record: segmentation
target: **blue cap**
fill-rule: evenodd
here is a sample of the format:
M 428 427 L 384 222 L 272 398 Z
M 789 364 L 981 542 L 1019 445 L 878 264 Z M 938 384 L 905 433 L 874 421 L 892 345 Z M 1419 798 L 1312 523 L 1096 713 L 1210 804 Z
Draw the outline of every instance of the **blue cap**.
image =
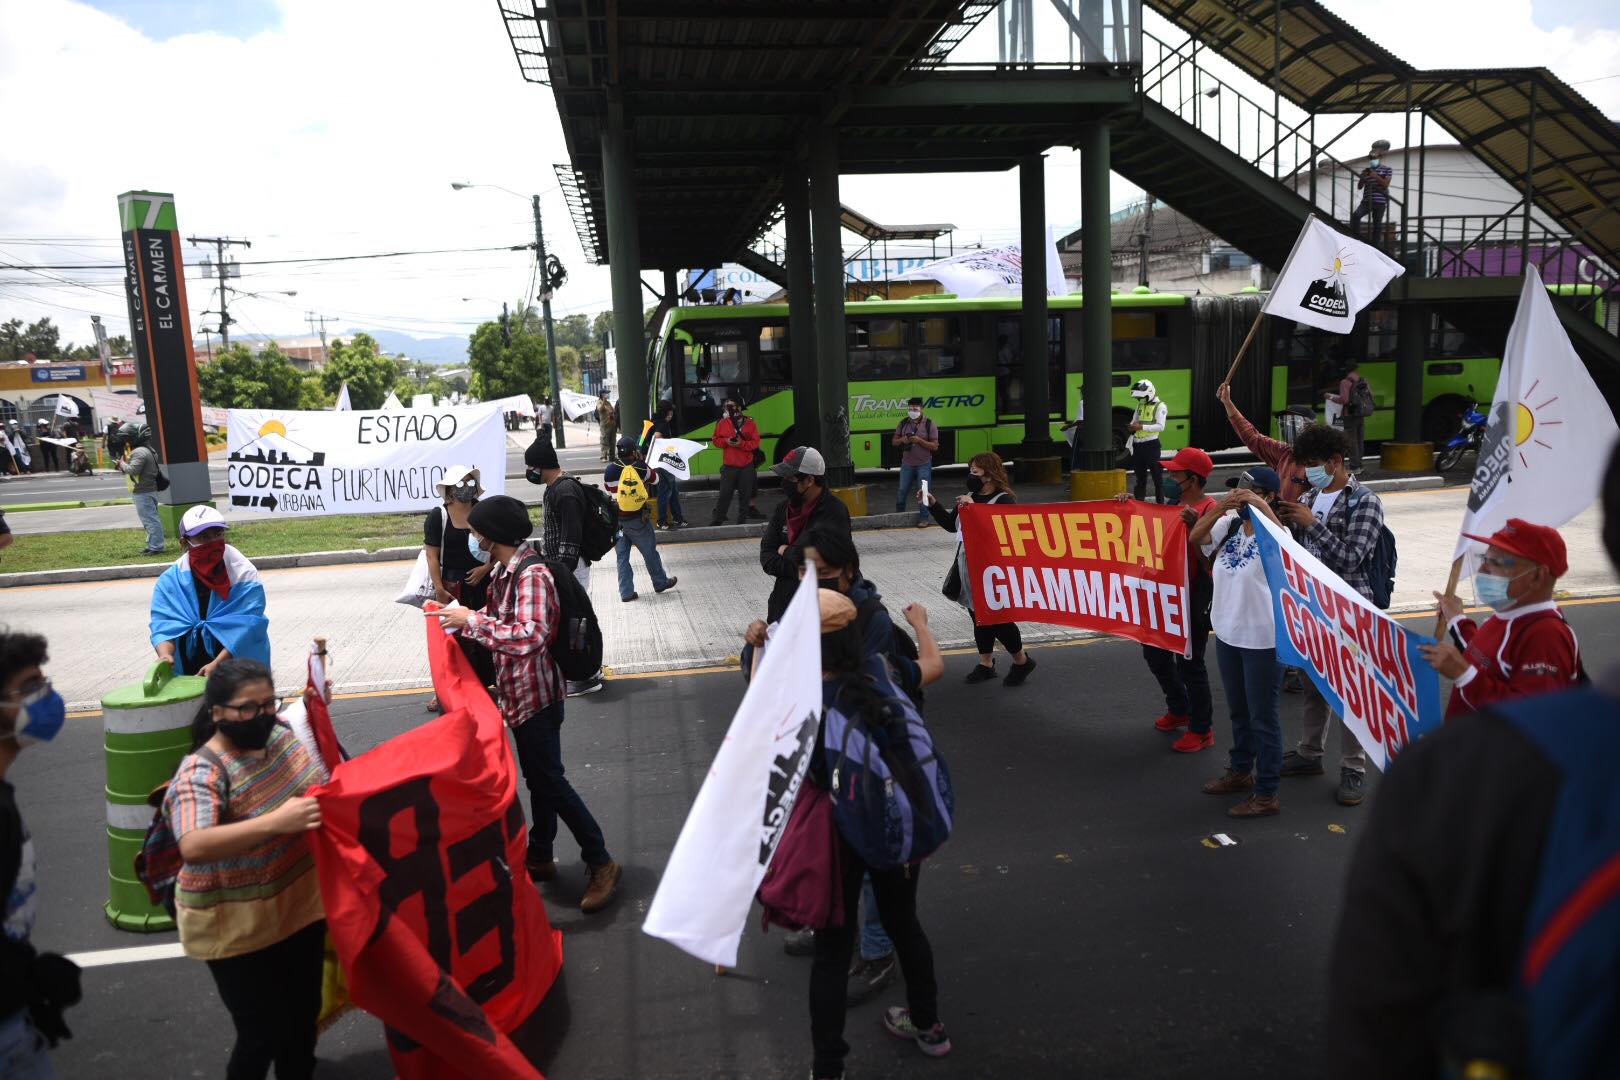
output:
M 1238 487 L 1240 484 L 1249 488 L 1275 492 L 1280 492 L 1280 477 L 1274 469 L 1264 466 L 1257 466 L 1249 469 L 1237 477 L 1230 478 L 1227 482 L 1228 487 Z

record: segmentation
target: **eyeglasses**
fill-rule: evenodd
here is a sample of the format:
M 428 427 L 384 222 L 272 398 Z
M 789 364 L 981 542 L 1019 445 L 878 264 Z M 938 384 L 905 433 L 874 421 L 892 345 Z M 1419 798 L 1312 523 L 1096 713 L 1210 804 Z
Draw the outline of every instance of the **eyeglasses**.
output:
M 235 714 L 234 718 L 238 720 L 251 720 L 263 715 L 273 715 L 278 712 L 281 702 L 276 696 L 257 702 L 235 703 L 225 704 L 218 706 L 221 710 Z
M 0 701 L 22 705 L 27 705 L 49 693 L 52 688 L 51 680 L 47 677 L 43 677 L 29 682 L 18 688 L 16 694 L 10 697 L 0 698 Z

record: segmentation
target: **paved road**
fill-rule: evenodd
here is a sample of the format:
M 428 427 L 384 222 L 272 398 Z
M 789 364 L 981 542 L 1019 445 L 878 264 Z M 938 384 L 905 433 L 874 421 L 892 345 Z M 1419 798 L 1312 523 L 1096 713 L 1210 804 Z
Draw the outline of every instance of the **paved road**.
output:
M 1024 689 L 957 686 L 968 659 L 950 659 L 946 685 L 929 693 L 929 720 L 951 765 L 960 803 L 957 835 L 925 871 L 920 911 L 937 953 L 942 1005 L 957 1051 L 931 1063 L 881 1032 L 879 1002 L 850 1012 L 851 1074 L 866 1077 L 1300 1077 L 1315 1073 L 1327 953 L 1346 864 L 1365 812 L 1333 803 L 1333 777 L 1286 781 L 1280 817 L 1239 825 L 1197 788 L 1224 764 L 1219 752 L 1177 756 L 1148 722 L 1160 710 L 1135 645 L 1106 641 L 1039 649 L 1040 669 Z M 584 875 L 564 839 L 564 879 L 547 892 L 552 919 L 565 932 L 565 976 L 524 1039 L 549 1075 L 580 1079 L 638 1077 L 802 1077 L 807 1060 L 806 962 L 782 955 L 777 934 L 746 933 L 739 972 L 725 978 L 639 930 L 657 878 L 742 690 L 736 673 L 630 679 L 569 706 L 563 737 L 570 772 L 626 868 L 623 900 L 608 914 L 587 921 L 575 910 Z M 201 963 L 174 958 L 87 970 L 85 1002 L 69 1015 L 76 1038 L 56 1052 L 61 1075 L 159 1078 L 220 1075 L 230 1026 Z M 103 774 L 96 721 L 73 721 L 55 744 L 27 750 L 9 774 L 41 858 L 39 946 L 71 952 L 171 942 L 116 932 L 104 922 Z M 344 739 L 356 752 L 426 720 L 420 695 L 339 701 L 335 714 Z M 366 1080 L 391 1076 L 377 1020 L 351 1015 L 321 1040 L 329 1075 Z M 1591 667 L 1620 662 L 1620 624 L 1612 601 L 1569 609 Z M 1199 841 L 1218 830 L 1238 838 L 1239 846 L 1212 851 Z M 1285 695 L 1285 727 L 1297 736 L 1300 699 Z M 1223 717 L 1216 726 L 1223 749 L 1230 733 Z

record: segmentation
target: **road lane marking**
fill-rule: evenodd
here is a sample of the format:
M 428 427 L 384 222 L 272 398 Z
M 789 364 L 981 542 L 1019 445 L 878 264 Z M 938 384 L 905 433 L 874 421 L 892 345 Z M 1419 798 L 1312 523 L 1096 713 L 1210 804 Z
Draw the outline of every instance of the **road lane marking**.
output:
M 130 963 L 182 958 L 186 957 L 182 946 L 179 942 L 157 945 L 150 945 L 68 954 L 66 958 L 82 968 L 109 966 Z

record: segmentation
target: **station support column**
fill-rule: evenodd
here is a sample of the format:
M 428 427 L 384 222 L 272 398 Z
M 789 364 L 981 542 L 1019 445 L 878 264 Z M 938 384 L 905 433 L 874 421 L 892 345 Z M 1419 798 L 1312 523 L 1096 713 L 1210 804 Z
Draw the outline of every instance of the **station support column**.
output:
M 789 315 L 789 343 L 792 368 L 794 445 L 820 446 L 822 442 L 819 403 L 817 340 L 813 289 L 812 255 L 808 172 L 803 164 L 795 162 L 788 165 L 784 172 L 783 197 Z
M 1112 312 L 1110 238 L 1110 134 L 1106 124 L 1096 123 L 1083 126 L 1079 146 L 1081 160 L 1083 273 L 1082 298 L 1083 403 L 1085 420 L 1080 428 L 1081 447 L 1071 479 L 1071 496 L 1077 500 L 1105 499 L 1125 490 L 1125 471 L 1117 468 L 1113 444 L 1112 403 Z
M 631 137 L 624 120 L 622 106 L 610 99 L 608 121 L 602 136 L 604 193 L 619 396 L 619 412 L 622 431 L 638 432 L 649 411 L 639 243 L 639 228 L 633 171 Z
M 1395 406 L 1395 439 L 1382 445 L 1381 467 L 1390 471 L 1432 473 L 1434 462 L 1433 443 L 1423 441 L 1423 390 L 1425 355 L 1430 312 L 1426 306 L 1408 304 L 1398 307 Z
M 1022 363 L 1022 402 L 1025 414 L 1025 434 L 1018 460 L 1018 478 L 1021 483 L 1059 483 L 1064 461 L 1056 454 L 1051 436 L 1050 351 L 1048 341 L 1048 323 L 1044 169 L 1044 155 L 1031 153 L 1020 161 L 1019 171 L 1022 290 L 1020 348 Z
M 810 193 L 819 395 L 821 418 L 821 451 L 827 464 L 827 484 L 850 508 L 851 514 L 866 514 L 866 493 L 864 487 L 855 487 L 850 445 L 850 422 L 848 410 L 848 370 L 845 334 L 845 273 L 841 235 L 841 206 L 839 192 L 839 157 L 836 127 L 825 125 L 815 134 Z

